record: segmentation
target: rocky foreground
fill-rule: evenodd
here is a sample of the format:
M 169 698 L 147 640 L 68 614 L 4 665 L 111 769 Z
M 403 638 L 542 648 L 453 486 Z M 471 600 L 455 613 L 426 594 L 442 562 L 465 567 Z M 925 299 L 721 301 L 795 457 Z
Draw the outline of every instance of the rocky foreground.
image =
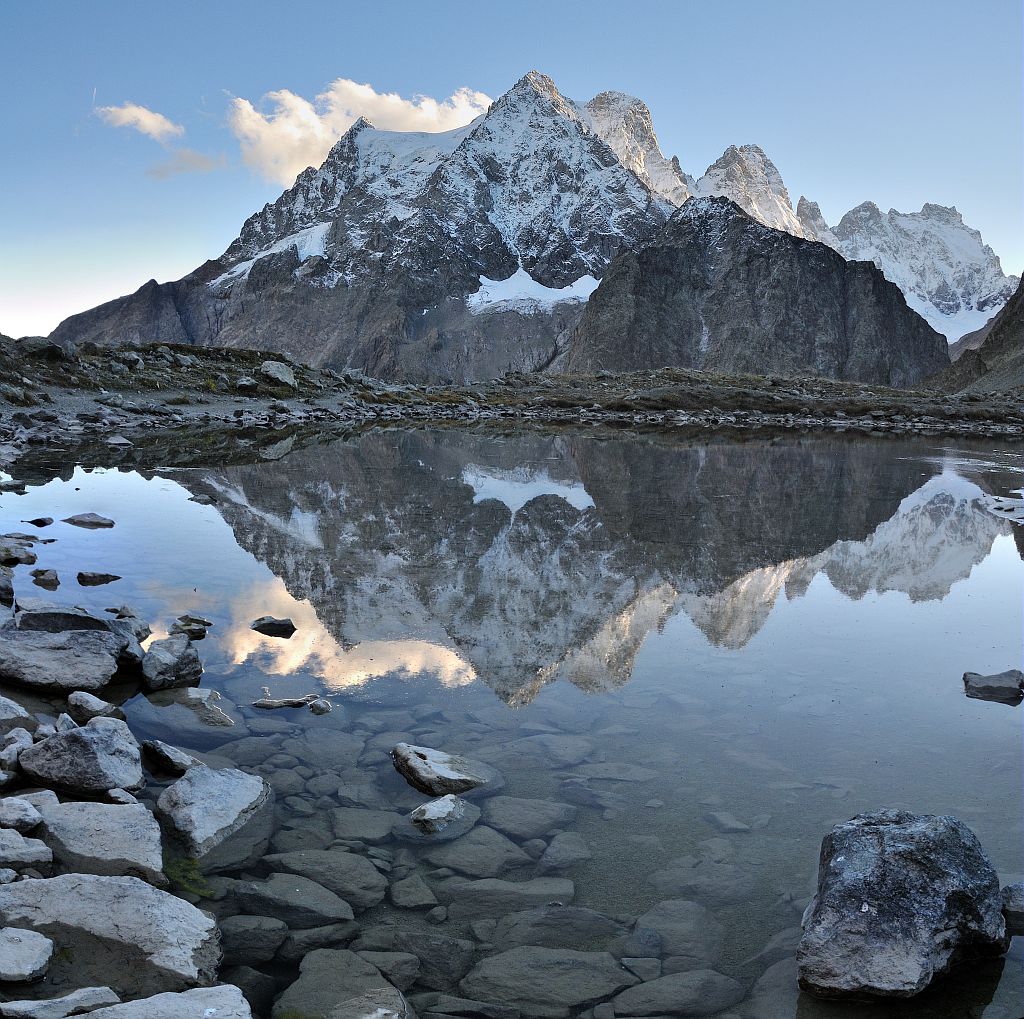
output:
M 809 378 L 772 378 L 671 369 L 574 375 L 511 374 L 492 382 L 456 387 L 387 384 L 357 373 L 303 366 L 282 355 L 213 348 L 155 346 L 109 352 L 88 343 L 79 348 L 43 340 L 0 343 L 0 465 L 9 463 L 28 448 L 44 448 L 55 456 L 85 444 L 100 443 L 109 454 L 163 435 L 183 450 L 203 443 L 186 435 L 310 428 L 321 433 L 390 423 L 550 427 L 765 430 L 850 432 L 877 435 L 980 436 L 1012 440 L 1024 436 L 1024 406 L 1015 394 L 951 394 L 935 391 L 911 391 Z

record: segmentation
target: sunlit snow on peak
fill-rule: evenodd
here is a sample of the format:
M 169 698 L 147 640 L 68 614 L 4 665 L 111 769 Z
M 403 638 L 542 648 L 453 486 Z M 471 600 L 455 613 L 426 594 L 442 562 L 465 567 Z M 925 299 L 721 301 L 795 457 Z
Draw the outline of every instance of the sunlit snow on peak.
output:
M 550 310 L 556 304 L 569 301 L 586 302 L 600 282 L 591 275 L 585 275 L 564 288 L 549 288 L 533 279 L 524 268 L 520 268 L 506 280 L 493 280 L 480 275 L 480 289 L 465 300 L 472 314 L 478 314 L 491 311 L 516 310 L 528 314 Z

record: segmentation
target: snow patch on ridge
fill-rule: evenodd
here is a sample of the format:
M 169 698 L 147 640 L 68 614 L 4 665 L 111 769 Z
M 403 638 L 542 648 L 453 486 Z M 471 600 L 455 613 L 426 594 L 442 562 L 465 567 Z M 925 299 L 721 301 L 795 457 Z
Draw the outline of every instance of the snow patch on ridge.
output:
M 507 280 L 493 280 L 480 275 L 480 289 L 466 298 L 466 303 L 471 313 L 480 314 L 485 312 L 514 310 L 527 314 L 549 311 L 554 305 L 569 301 L 586 302 L 600 282 L 591 275 L 585 275 L 564 288 L 549 288 L 536 281 L 521 267 Z
M 507 471 L 492 470 L 481 466 L 469 465 L 462 470 L 462 481 L 474 490 L 474 504 L 493 498 L 506 505 L 514 515 L 530 501 L 542 495 L 556 495 L 580 511 L 594 507 L 594 502 L 581 483 L 560 481 L 552 478 L 544 471 L 533 471 L 523 468 Z

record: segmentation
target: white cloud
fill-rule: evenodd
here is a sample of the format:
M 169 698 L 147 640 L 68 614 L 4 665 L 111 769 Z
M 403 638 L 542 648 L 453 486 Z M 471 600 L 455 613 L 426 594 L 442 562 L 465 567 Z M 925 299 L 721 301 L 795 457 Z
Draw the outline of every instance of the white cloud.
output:
M 263 112 L 246 99 L 234 98 L 229 116 L 229 126 L 239 140 L 244 162 L 269 179 L 288 186 L 306 166 L 320 164 L 335 141 L 361 116 L 382 130 L 440 132 L 462 126 L 486 111 L 491 99 L 485 93 L 462 87 L 443 101 L 420 95 L 405 99 L 394 93 L 379 93 L 370 85 L 339 78 L 312 101 L 285 90 L 272 91 L 263 97 L 262 104 L 269 112 Z
M 173 151 L 169 159 L 161 163 L 156 164 L 145 170 L 148 176 L 158 179 L 164 179 L 181 174 L 194 172 L 203 173 L 222 168 L 227 164 L 223 154 L 216 159 L 195 150 L 184 147 Z
M 118 106 L 105 106 L 96 108 L 95 113 L 109 124 L 119 127 L 130 127 L 163 144 L 173 138 L 184 136 L 185 128 L 159 113 L 137 104 L 128 101 Z

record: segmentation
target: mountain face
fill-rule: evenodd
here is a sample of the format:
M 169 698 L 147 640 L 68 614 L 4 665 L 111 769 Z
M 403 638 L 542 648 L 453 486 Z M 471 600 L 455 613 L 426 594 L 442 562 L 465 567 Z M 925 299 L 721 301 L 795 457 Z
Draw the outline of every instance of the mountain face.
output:
M 910 386 L 948 365 L 947 345 L 941 337 L 908 308 L 900 292 L 871 262 L 848 262 L 829 247 L 763 226 L 726 198 L 707 198 L 688 201 L 648 246 L 620 255 L 610 266 L 601 285 L 589 301 L 564 355 L 564 366 L 571 371 L 634 370 L 653 365 L 782 375 L 804 373 L 897 386 Z
M 509 370 L 541 370 L 552 363 L 614 255 L 643 247 L 690 196 L 725 196 L 766 225 L 831 245 L 847 257 L 870 258 L 907 294 L 912 305 L 952 338 L 951 321 L 995 313 L 1007 287 L 994 255 L 956 216 L 943 229 L 906 226 L 915 217 L 846 217 L 833 233 L 815 205 L 802 198 L 795 211 L 778 169 L 757 145 L 731 146 L 697 182 L 662 154 L 647 105 L 630 95 L 605 91 L 583 105 L 568 99 L 543 75 L 532 71 L 470 125 L 439 134 L 378 131 L 363 119 L 352 125 L 319 167 L 309 167 L 277 200 L 250 217 L 224 253 L 180 280 L 160 285 L 152 280 L 135 293 L 72 317 L 56 328 L 55 339 L 107 343 L 170 342 L 286 350 L 309 363 L 361 369 L 382 377 L 426 381 L 466 381 L 493 377 Z M 927 205 L 929 224 L 945 210 Z

